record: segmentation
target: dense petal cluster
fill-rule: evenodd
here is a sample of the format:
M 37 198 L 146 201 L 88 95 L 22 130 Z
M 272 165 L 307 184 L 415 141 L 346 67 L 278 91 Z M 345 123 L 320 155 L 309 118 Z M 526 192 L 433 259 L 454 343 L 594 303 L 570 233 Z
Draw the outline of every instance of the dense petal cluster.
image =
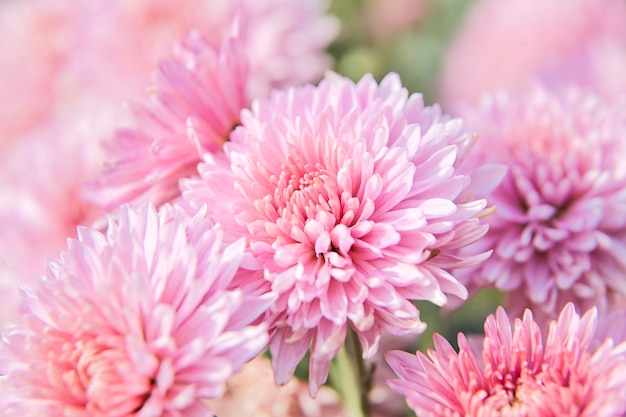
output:
M 310 387 L 314 393 L 327 376 L 329 362 L 342 346 L 349 327 L 357 333 L 367 358 L 376 352 L 382 328 L 396 335 L 423 331 L 418 311 L 410 300 L 423 299 L 444 305 L 447 293 L 465 298 L 467 290 L 447 271 L 473 265 L 487 257 L 485 253 L 457 258 L 457 249 L 478 240 L 487 231 L 478 218 L 486 212 L 486 201 L 471 199 L 471 176 L 457 172 L 456 166 L 475 138 L 462 130 L 462 121 L 445 117 L 437 106 L 425 107 L 420 95 L 409 96 L 396 74 L 388 75 L 379 86 L 370 75 L 356 83 L 331 73 L 316 87 L 310 85 L 273 93 L 271 99 L 253 102 L 252 110 L 242 112 L 242 125 L 233 132 L 223 155 L 209 155 L 199 169 L 203 179 L 183 182 L 183 196 L 193 206 L 208 205 L 231 238 L 245 236 L 274 291 L 280 294 L 272 309 L 273 332 L 271 347 L 278 382 L 285 382 L 310 347 Z
M 446 55 L 441 76 L 441 101 L 448 106 L 454 106 L 458 101 L 476 104 L 484 93 L 502 89 L 518 92 L 524 91 L 532 82 L 539 81 L 552 88 L 560 88 L 572 84 L 587 87 L 599 94 L 611 98 L 626 92 L 626 73 L 622 70 L 626 64 L 626 4 L 620 0 L 556 0 L 547 2 L 540 0 L 513 0 L 505 2 L 497 0 L 479 0 L 473 5 Z
M 626 344 L 614 346 L 612 339 L 608 339 L 594 352 L 589 347 L 594 335 L 596 323 L 596 310 L 591 310 L 581 317 L 575 311 L 573 304 L 567 304 L 557 320 L 552 322 L 545 342 L 530 310 L 526 310 L 522 319 L 516 319 L 512 328 L 511 323 L 501 306 L 495 316 L 489 316 L 485 323 L 485 336 L 482 352 L 482 364 L 472 351 L 466 338 L 460 333 L 458 338 L 459 352 L 455 352 L 452 346 L 440 335 L 434 336 L 435 350 L 428 350 L 428 356 L 420 352 L 415 355 L 400 351 L 387 352 L 387 360 L 400 379 L 389 380 L 390 386 L 407 397 L 408 404 L 421 417 L 531 417 L 554 417 L 565 416 L 588 417 L 612 417 L 626 415 Z
M 574 301 L 580 309 L 587 309 L 596 305 L 602 315 L 614 303 L 626 298 L 626 265 L 623 259 L 623 249 L 626 244 L 626 221 L 623 215 L 626 204 L 626 169 L 622 157 L 626 152 L 626 101 L 609 105 L 594 97 L 572 88 L 557 95 L 538 88 L 522 96 L 496 95 L 484 101 L 482 108 L 466 112 L 463 119 L 480 134 L 480 138 L 467 163 L 482 163 L 485 159 L 509 165 L 509 171 L 502 184 L 487 197 L 498 209 L 487 220 L 490 225 L 489 233 L 476 244 L 481 248 L 493 248 L 494 252 L 490 259 L 475 270 L 458 273 L 464 283 L 476 286 L 492 285 L 504 291 L 516 291 L 510 298 L 510 307 L 519 311 L 532 304 L 534 313 L 550 313 L 553 319 L 568 301 Z
M 192 217 L 170 206 L 164 206 L 160 212 L 147 205 L 137 209 L 122 207 L 116 220 L 111 221 L 106 235 L 86 228 L 80 228 L 78 239 L 69 241 L 68 252 L 49 264 L 49 271 L 36 291 L 26 293 L 23 306 L 24 322 L 5 330 L 1 369 L 8 373 L 5 383 L 10 393 L 10 405 L 3 415 L 30 416 L 148 416 L 212 415 L 202 399 L 217 397 L 225 391 L 225 380 L 265 348 L 268 339 L 266 325 L 254 324 L 271 301 L 270 295 L 254 297 L 235 287 L 240 273 L 247 273 L 243 240 L 227 245 L 222 244 L 222 230 L 210 224 L 202 211 Z

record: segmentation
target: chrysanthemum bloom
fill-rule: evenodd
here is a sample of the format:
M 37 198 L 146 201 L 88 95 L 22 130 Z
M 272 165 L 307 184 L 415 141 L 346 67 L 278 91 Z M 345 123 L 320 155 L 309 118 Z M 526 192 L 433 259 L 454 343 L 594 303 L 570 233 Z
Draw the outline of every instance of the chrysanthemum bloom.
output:
M 179 195 L 178 180 L 193 174 L 204 153 L 220 151 L 232 128 L 239 123 L 239 112 L 249 105 L 250 98 L 268 95 L 270 89 L 318 79 L 327 67 L 328 61 L 321 52 L 336 34 L 336 26 L 331 18 L 324 16 L 322 4 L 317 1 L 285 1 L 281 0 L 253 1 L 210 1 L 211 30 L 194 32 L 178 48 L 175 58 L 163 61 L 155 75 L 153 94 L 156 106 L 135 106 L 135 122 L 132 128 L 120 130 L 104 146 L 108 157 L 101 179 L 93 187 L 93 200 L 108 212 L 124 202 L 150 201 L 158 205 L 168 202 Z
M 512 0 L 504 2 L 499 0 L 480 0 L 474 5 L 452 44 L 445 60 L 441 77 L 441 99 L 444 105 L 452 106 L 461 100 L 475 105 L 484 93 L 502 89 L 513 91 L 524 91 L 529 84 L 538 80 L 552 88 L 575 84 L 587 87 L 601 95 L 612 98 L 626 91 L 626 72 L 622 70 L 626 65 L 626 4 L 620 0 Z
M 588 347 L 594 336 L 597 312 L 592 308 L 580 318 L 572 304 L 567 304 L 557 320 L 552 322 L 546 339 L 544 340 L 530 310 L 526 310 L 522 319 L 515 319 L 512 329 L 510 320 L 502 307 L 486 320 L 481 362 L 472 351 L 463 333 L 458 335 L 459 353 L 439 334 L 434 335 L 435 350 L 428 350 L 428 355 L 419 352 L 415 355 L 400 351 L 391 351 L 386 354 L 387 361 L 400 378 L 388 381 L 391 387 L 406 396 L 409 406 L 421 417 L 497 417 L 501 416 L 522 417 L 552 417 L 565 416 L 588 417 L 613 417 L 626 415 L 626 344 L 615 345 L 610 338 L 594 351 Z
M 271 348 L 278 383 L 284 383 L 310 347 L 310 390 L 314 394 L 327 375 L 329 363 L 341 348 L 349 327 L 359 335 L 365 358 L 375 354 L 382 328 L 394 334 L 419 333 L 424 326 L 411 299 L 425 299 L 441 305 L 447 301 L 444 292 L 465 298 L 466 290 L 447 270 L 473 265 L 488 256 L 484 253 L 458 258 L 455 250 L 479 239 L 487 231 L 477 218 L 486 212 L 486 201 L 472 199 L 469 187 L 471 176 L 461 174 L 454 168 L 475 137 L 463 132 L 461 120 L 449 120 L 437 106 L 425 107 L 420 94 L 409 97 L 396 74 L 388 75 L 379 86 L 370 75 L 356 84 L 331 72 L 317 87 L 311 85 L 273 93 L 271 99 L 255 101 L 251 111 L 242 112 L 242 126 L 234 130 L 223 154 L 207 155 L 207 162 L 199 167 L 202 179 L 182 182 L 183 196 L 195 207 L 207 204 L 231 238 L 245 236 L 274 291 L 280 294 L 272 309 L 273 330 Z
M 239 40 L 235 38 L 229 39 L 216 51 L 199 33 L 193 32 L 178 50 L 178 59 L 164 60 L 155 76 L 155 85 L 153 90 L 154 106 L 134 105 L 135 126 L 117 131 L 112 139 L 103 143 L 107 159 L 101 180 L 97 181 L 89 192 L 90 197 L 107 211 L 111 211 L 122 203 L 130 201 L 138 202 L 148 200 L 158 206 L 172 200 L 180 194 L 178 187 L 178 179 L 193 176 L 203 153 L 220 151 L 234 125 L 238 124 L 240 111 L 250 103 L 245 88 L 248 80 L 247 61 Z
M 333 16 L 324 13 L 330 4 L 330 0 L 203 0 L 211 13 L 205 13 L 208 21 L 206 36 L 214 47 L 219 46 L 231 33 L 231 23 L 236 20 L 240 25 L 242 38 L 248 59 L 251 75 L 248 86 L 251 97 L 267 97 L 272 89 L 280 89 L 318 80 L 330 66 L 330 57 L 323 52 L 339 33 L 339 21 Z
M 233 289 L 240 279 L 239 273 L 248 274 L 243 240 L 227 245 L 222 244 L 222 230 L 209 224 L 202 210 L 192 218 L 168 205 L 158 213 L 149 205 L 140 208 L 122 207 L 115 222 L 110 222 L 107 235 L 85 228 L 80 228 L 78 239 L 69 241 L 68 252 L 49 264 L 49 271 L 36 291 L 26 293 L 23 309 L 23 324 L 6 329 L 4 335 L 3 358 L 0 369 L 8 372 L 4 396 L 11 398 L 12 404 L 4 415 L 33 416 L 212 416 L 202 399 L 220 396 L 225 390 L 225 380 L 265 348 L 268 339 L 266 325 L 253 324 L 269 305 L 269 295 L 254 298 L 240 289 Z
M 325 14 L 328 0 L 95 0 L 87 2 L 78 0 L 22 0 L 0 2 L 0 38 L 11 40 L 3 43 L 0 53 L 0 97 L 12 97 L 11 106 L 0 107 L 0 138 L 4 140 L 46 122 L 62 107 L 77 108 L 73 100 L 75 95 L 93 94 L 103 100 L 117 103 L 141 93 L 158 59 L 169 57 L 172 45 L 185 37 L 193 28 L 206 36 L 216 49 L 229 35 L 232 22 L 237 17 L 246 29 L 246 45 L 255 75 L 252 90 L 254 94 L 266 94 L 270 88 L 317 80 L 329 66 L 330 61 L 324 50 L 338 33 L 337 19 Z
M 495 213 L 487 219 L 490 226 L 488 234 L 476 244 L 478 249 L 493 248 L 492 257 L 474 270 L 459 271 L 458 277 L 464 283 L 474 287 L 491 286 L 510 293 L 509 307 L 518 314 L 531 304 L 537 320 L 546 312 L 552 320 L 568 301 L 573 301 L 579 309 L 588 309 L 595 305 L 602 316 L 612 303 L 626 298 L 626 269 L 621 248 L 626 244 L 626 220 L 623 215 L 626 204 L 626 169 L 622 155 L 626 155 L 626 100 L 608 106 L 594 96 L 572 88 L 557 95 L 538 88 L 517 98 L 503 93 L 486 99 L 481 109 L 467 111 L 464 115 L 467 124 L 479 133 L 480 140 L 467 160 L 468 164 L 482 164 L 486 160 L 509 165 L 510 169 L 502 184 L 487 197 L 496 207 Z

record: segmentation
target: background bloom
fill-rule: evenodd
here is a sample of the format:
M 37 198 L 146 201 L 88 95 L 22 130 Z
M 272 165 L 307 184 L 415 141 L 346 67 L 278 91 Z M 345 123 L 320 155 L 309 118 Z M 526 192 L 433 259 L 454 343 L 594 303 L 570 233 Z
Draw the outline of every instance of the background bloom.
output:
M 605 97 L 612 98 L 626 91 L 626 72 L 622 71 L 626 64 L 626 4 L 619 0 L 552 0 L 547 2 L 540 0 L 515 0 L 504 2 L 497 0 L 479 0 L 469 12 L 455 39 L 446 54 L 441 75 L 440 101 L 451 107 L 460 101 L 475 104 L 484 93 L 505 89 L 514 92 L 521 92 L 538 80 L 554 89 L 572 84 L 588 88 Z
M 442 336 L 434 335 L 435 349 L 428 351 L 428 355 L 419 352 L 415 355 L 399 351 L 387 352 L 387 361 L 400 378 L 388 381 L 391 387 L 406 396 L 409 406 L 421 416 L 427 417 L 450 416 L 560 416 L 569 415 L 582 417 L 621 416 L 626 408 L 626 345 L 615 346 L 609 338 L 595 351 L 589 349 L 596 327 L 596 311 L 591 310 L 581 317 L 576 313 L 573 304 L 567 304 L 556 321 L 552 322 L 545 342 L 530 310 L 526 310 L 522 319 L 516 319 L 512 328 L 511 323 L 501 306 L 495 316 L 489 316 L 486 321 L 481 365 L 463 334 L 458 337 L 459 350 L 458 354 Z
M 271 345 L 277 381 L 283 384 L 311 346 L 309 373 L 312 394 L 327 377 L 329 363 L 342 346 L 349 327 L 357 333 L 367 358 L 376 352 L 382 328 L 394 334 L 419 333 L 424 326 L 411 299 L 423 299 L 444 305 L 447 292 L 463 298 L 467 291 L 447 270 L 474 265 L 485 258 L 485 253 L 457 258 L 457 249 L 477 240 L 487 231 L 477 218 L 485 213 L 486 201 L 472 199 L 468 187 L 472 177 L 455 171 L 456 165 L 475 138 L 463 131 L 461 122 L 442 115 L 439 107 L 425 107 L 419 94 L 409 97 L 396 74 L 388 75 L 379 85 L 368 75 L 357 84 L 331 73 L 317 87 L 309 86 L 273 93 L 271 99 L 255 101 L 251 110 L 242 112 L 242 127 L 236 128 L 225 147 L 226 155 L 207 155 L 207 162 L 199 167 L 203 179 L 184 182 L 184 196 L 194 208 L 206 204 L 231 238 L 246 236 L 250 250 L 261 265 L 274 291 L 280 294 L 272 308 L 273 331 Z
M 227 383 L 227 390 L 221 398 L 208 401 L 212 409 L 219 416 L 233 416 L 237 415 L 263 417 L 347 417 L 346 412 L 341 405 L 337 394 L 331 389 L 327 387 L 322 387 L 315 399 L 310 397 L 306 383 L 299 380 L 293 379 L 283 386 L 278 386 L 273 383 L 273 372 L 269 359 L 260 356 L 244 366 L 241 372 L 231 378 Z
M 102 155 L 96 140 L 88 139 L 107 130 L 115 117 L 115 110 L 103 108 L 98 102 L 83 102 L 80 112 L 76 112 L 67 120 L 61 120 L 22 136 L 5 155 L 0 176 L 0 267 L 0 288 L 2 303 L 0 311 L 0 327 L 19 318 L 18 306 L 20 298 L 18 289 L 20 285 L 33 286 L 45 270 L 46 259 L 57 255 L 65 245 L 68 238 L 76 238 L 76 225 L 93 225 L 101 214 L 99 208 L 85 199 L 83 193 L 83 179 L 97 176 L 98 163 Z
M 140 209 L 123 206 L 116 221 L 110 223 L 106 235 L 80 227 L 78 239 L 69 241 L 68 252 L 49 264 L 48 274 L 36 291 L 26 293 L 23 307 L 24 321 L 20 325 L 6 328 L 1 369 L 8 374 L 3 396 L 13 399 L 7 415 L 35 416 L 48 415 L 111 416 L 150 415 L 154 416 L 211 415 L 201 398 L 214 398 L 224 393 L 226 380 L 265 348 L 268 338 L 265 325 L 252 325 L 271 301 L 270 296 L 251 297 L 235 287 L 240 269 L 246 267 L 243 240 L 227 246 L 222 244 L 222 233 L 218 227 L 212 227 L 202 211 L 192 218 L 168 205 L 158 213 L 150 206 L 144 205 Z
M 626 243 L 626 225 L 623 214 L 626 203 L 626 168 L 621 157 L 626 151 L 626 100 L 609 106 L 596 97 L 573 88 L 556 95 L 539 88 L 518 97 L 501 94 L 486 99 L 481 109 L 465 111 L 464 118 L 469 126 L 479 132 L 480 138 L 474 151 L 467 159 L 468 164 L 482 164 L 486 161 L 503 163 L 510 167 L 504 182 L 487 197 L 496 207 L 495 213 L 487 219 L 491 230 L 477 243 L 478 249 L 493 248 L 494 252 L 489 260 L 474 270 L 459 271 L 459 280 L 475 287 L 492 285 L 513 295 L 508 300 L 510 307 L 520 312 L 527 306 L 532 306 L 537 318 L 547 313 L 549 319 L 553 319 L 568 301 L 576 302 L 578 308 L 587 309 L 597 305 L 601 315 L 626 296 L 626 268 L 623 261 L 622 249 Z
M 168 0 L 122 0 L 114 2 L 103 0 L 87 2 L 72 0 L 24 0 L 15 2 L 3 1 L 0 5 L 0 38 L 12 40 L 4 43 L 0 56 L 0 97 L 11 98 L 12 105 L 0 108 L 0 144 L 33 127 L 44 125 L 62 108 L 78 109 L 75 98 L 81 99 L 87 94 L 117 104 L 128 98 L 138 96 L 145 87 L 147 78 L 159 59 L 169 57 L 172 46 L 196 28 L 216 49 L 230 35 L 232 23 L 236 18 L 245 29 L 248 54 L 255 75 L 252 91 L 255 95 L 267 94 L 271 88 L 311 81 L 318 79 L 331 62 L 323 51 L 338 32 L 337 19 L 324 14 L 327 5 L 324 0 L 236 0 L 183 0 L 175 2 Z

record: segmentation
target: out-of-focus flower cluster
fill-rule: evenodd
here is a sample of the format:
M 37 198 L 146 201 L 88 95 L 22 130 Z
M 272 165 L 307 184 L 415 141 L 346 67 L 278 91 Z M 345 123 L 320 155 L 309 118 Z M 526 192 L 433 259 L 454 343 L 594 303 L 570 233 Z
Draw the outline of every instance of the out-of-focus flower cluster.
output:
M 626 416 L 626 179 L 626 3 L 622 0 L 449 0 L 259 0 L 92 0 L 0 0 L 0 254 L 0 326 L 0 414 L 9 416 L 162 417 L 243 415 L 294 417 L 520 416 Z

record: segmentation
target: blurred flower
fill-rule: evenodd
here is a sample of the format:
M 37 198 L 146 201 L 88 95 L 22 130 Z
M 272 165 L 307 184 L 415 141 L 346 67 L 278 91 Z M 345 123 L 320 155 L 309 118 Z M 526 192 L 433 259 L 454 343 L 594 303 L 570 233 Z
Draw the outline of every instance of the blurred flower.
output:
M 221 398 L 209 401 L 212 410 L 219 416 L 231 416 L 280 417 L 347 417 L 346 413 L 341 406 L 337 394 L 329 388 L 323 386 L 314 400 L 309 396 L 307 384 L 301 381 L 293 379 L 283 386 L 277 386 L 272 383 L 273 371 L 269 360 L 261 356 L 246 365 L 240 373 L 232 377 L 227 383 L 227 391 Z
M 206 35 L 215 48 L 219 45 L 232 33 L 231 22 L 238 21 L 249 64 L 251 77 L 248 84 L 250 97 L 266 97 L 273 88 L 280 89 L 309 82 L 317 81 L 330 66 L 330 57 L 324 53 L 325 48 L 334 40 L 339 31 L 339 22 L 335 17 L 323 14 L 330 4 L 329 0 L 204 0 L 211 13 L 206 13 L 211 31 Z
M 67 45 L 70 41 L 68 30 L 69 11 L 60 7 L 60 1 L 47 0 L 38 2 L 36 8 L 35 1 L 0 1 L 0 38 L 4 40 L 0 49 L 0 96 L 5 100 L 10 100 L 10 105 L 0 106 L 0 158 L 3 158 L 15 138 L 32 128 L 37 126 L 48 120 L 55 94 L 54 79 L 59 77 L 64 64 Z
M 231 238 L 247 237 L 252 254 L 262 264 L 265 276 L 279 296 L 272 308 L 273 330 L 271 348 L 277 382 L 285 384 L 310 346 L 309 385 L 313 394 L 327 377 L 329 363 L 343 345 L 349 327 L 359 336 L 365 357 L 371 357 L 377 350 L 382 328 L 393 334 L 419 333 L 425 328 L 411 299 L 425 299 L 441 305 L 447 301 L 444 292 L 465 298 L 466 290 L 447 270 L 470 266 L 484 260 L 486 253 L 457 258 L 457 249 L 478 240 L 487 231 L 477 218 L 485 213 L 486 201 L 471 199 L 469 187 L 471 177 L 455 171 L 459 159 L 473 142 L 474 136 L 463 132 L 461 120 L 451 120 L 436 107 L 425 107 L 419 94 L 409 97 L 396 74 L 389 75 L 378 85 L 370 75 L 356 84 L 331 72 L 317 87 L 309 86 L 273 93 L 271 99 L 253 102 L 252 110 L 242 112 L 242 126 L 235 129 L 225 147 L 226 154 L 206 155 L 207 162 L 198 167 L 203 179 L 182 182 L 183 196 L 195 208 L 206 204 Z
M 482 351 L 482 365 L 472 351 L 463 333 L 458 336 L 459 350 L 458 355 L 449 343 L 439 334 L 434 335 L 435 349 L 428 351 L 428 356 L 420 352 L 415 355 L 400 351 L 389 352 L 385 357 L 400 378 L 388 381 L 392 387 L 406 396 L 409 406 L 422 417 L 457 416 L 547 416 L 610 417 L 623 415 L 626 408 L 626 348 L 624 344 L 615 346 L 609 338 L 595 351 L 588 349 L 596 327 L 596 311 L 591 310 L 581 317 L 576 313 L 573 305 L 568 303 L 557 320 L 552 322 L 545 344 L 530 310 L 526 310 L 522 319 L 515 319 L 513 330 L 504 309 L 499 307 L 495 317 L 490 315 L 485 322 L 485 338 Z
M 82 194 L 83 180 L 97 175 L 101 153 L 97 141 L 93 139 L 108 129 L 115 119 L 115 109 L 107 108 L 99 102 L 89 102 L 85 101 L 69 120 L 62 120 L 26 134 L 5 154 L 0 177 L 0 269 L 0 297 L 2 304 L 0 311 L 0 327 L 18 318 L 19 285 L 33 285 L 45 271 L 46 259 L 57 255 L 66 244 L 66 238 L 76 238 L 76 225 L 93 225 L 101 214 L 99 208 L 84 199 Z
M 11 105 L 0 108 L 0 143 L 29 129 L 46 123 L 61 108 L 77 109 L 74 98 L 88 94 L 106 101 L 116 103 L 139 94 L 144 88 L 147 77 L 159 59 L 168 57 L 172 46 L 195 29 L 208 38 L 215 49 L 229 36 L 233 20 L 237 19 L 245 32 L 246 49 L 255 78 L 251 82 L 251 92 L 255 95 L 267 94 L 270 88 L 313 81 L 319 78 L 330 63 L 323 50 L 339 32 L 336 18 L 323 14 L 327 4 L 325 0 L 179 0 L 122 0 L 113 2 L 106 0 L 83 1 L 67 0 L 0 1 L 0 38 L 7 39 L 0 51 L 0 97 L 11 97 Z
M 512 294 L 509 298 L 509 307 L 519 312 L 531 305 L 540 322 L 544 313 L 552 320 L 568 301 L 573 301 L 579 309 L 588 309 L 596 305 L 602 317 L 613 302 L 626 299 L 626 265 L 623 259 L 623 249 L 626 244 L 626 220 L 623 215 L 626 205 L 626 165 L 622 162 L 626 151 L 626 99 L 608 106 L 596 97 L 572 88 L 557 95 L 538 88 L 520 97 L 503 94 L 488 97 L 480 110 L 469 110 L 464 113 L 465 122 L 481 136 L 466 163 L 480 165 L 487 161 L 509 164 L 509 172 L 500 186 L 486 197 L 497 207 L 495 213 L 487 219 L 491 229 L 477 244 L 475 250 L 494 248 L 493 256 L 475 270 L 458 271 L 459 280 L 473 287 L 492 286 Z
M 620 0 L 550 0 L 514 0 L 503 2 L 499 0 L 479 0 L 470 12 L 448 53 L 441 76 L 441 99 L 445 105 L 451 106 L 460 101 L 475 104 L 482 94 L 503 88 L 512 91 L 521 91 L 537 80 L 551 87 L 561 87 L 574 84 L 589 88 L 604 96 L 612 98 L 626 91 L 626 25 L 626 4 Z
M 419 23 L 427 13 L 430 6 L 429 1 L 425 0 L 369 0 L 365 2 L 363 14 L 365 26 L 370 35 L 376 39 L 381 39 L 393 37 Z
M 240 269 L 246 265 L 243 240 L 224 247 L 220 227 L 212 227 L 202 210 L 193 218 L 167 205 L 158 214 L 150 205 L 139 208 L 122 207 L 116 220 L 110 222 L 106 235 L 80 227 L 78 239 L 69 241 L 67 252 L 58 260 L 50 262 L 48 274 L 35 292 L 26 291 L 23 307 L 24 322 L 6 329 L 0 370 L 8 375 L 3 396 L 12 400 L 4 415 L 35 416 L 69 415 L 109 416 L 149 415 L 153 416 L 212 415 L 201 399 L 218 397 L 224 393 L 226 380 L 265 348 L 268 338 L 265 325 L 251 325 L 263 312 L 271 300 L 269 296 L 250 298 L 240 289 L 231 289 Z

